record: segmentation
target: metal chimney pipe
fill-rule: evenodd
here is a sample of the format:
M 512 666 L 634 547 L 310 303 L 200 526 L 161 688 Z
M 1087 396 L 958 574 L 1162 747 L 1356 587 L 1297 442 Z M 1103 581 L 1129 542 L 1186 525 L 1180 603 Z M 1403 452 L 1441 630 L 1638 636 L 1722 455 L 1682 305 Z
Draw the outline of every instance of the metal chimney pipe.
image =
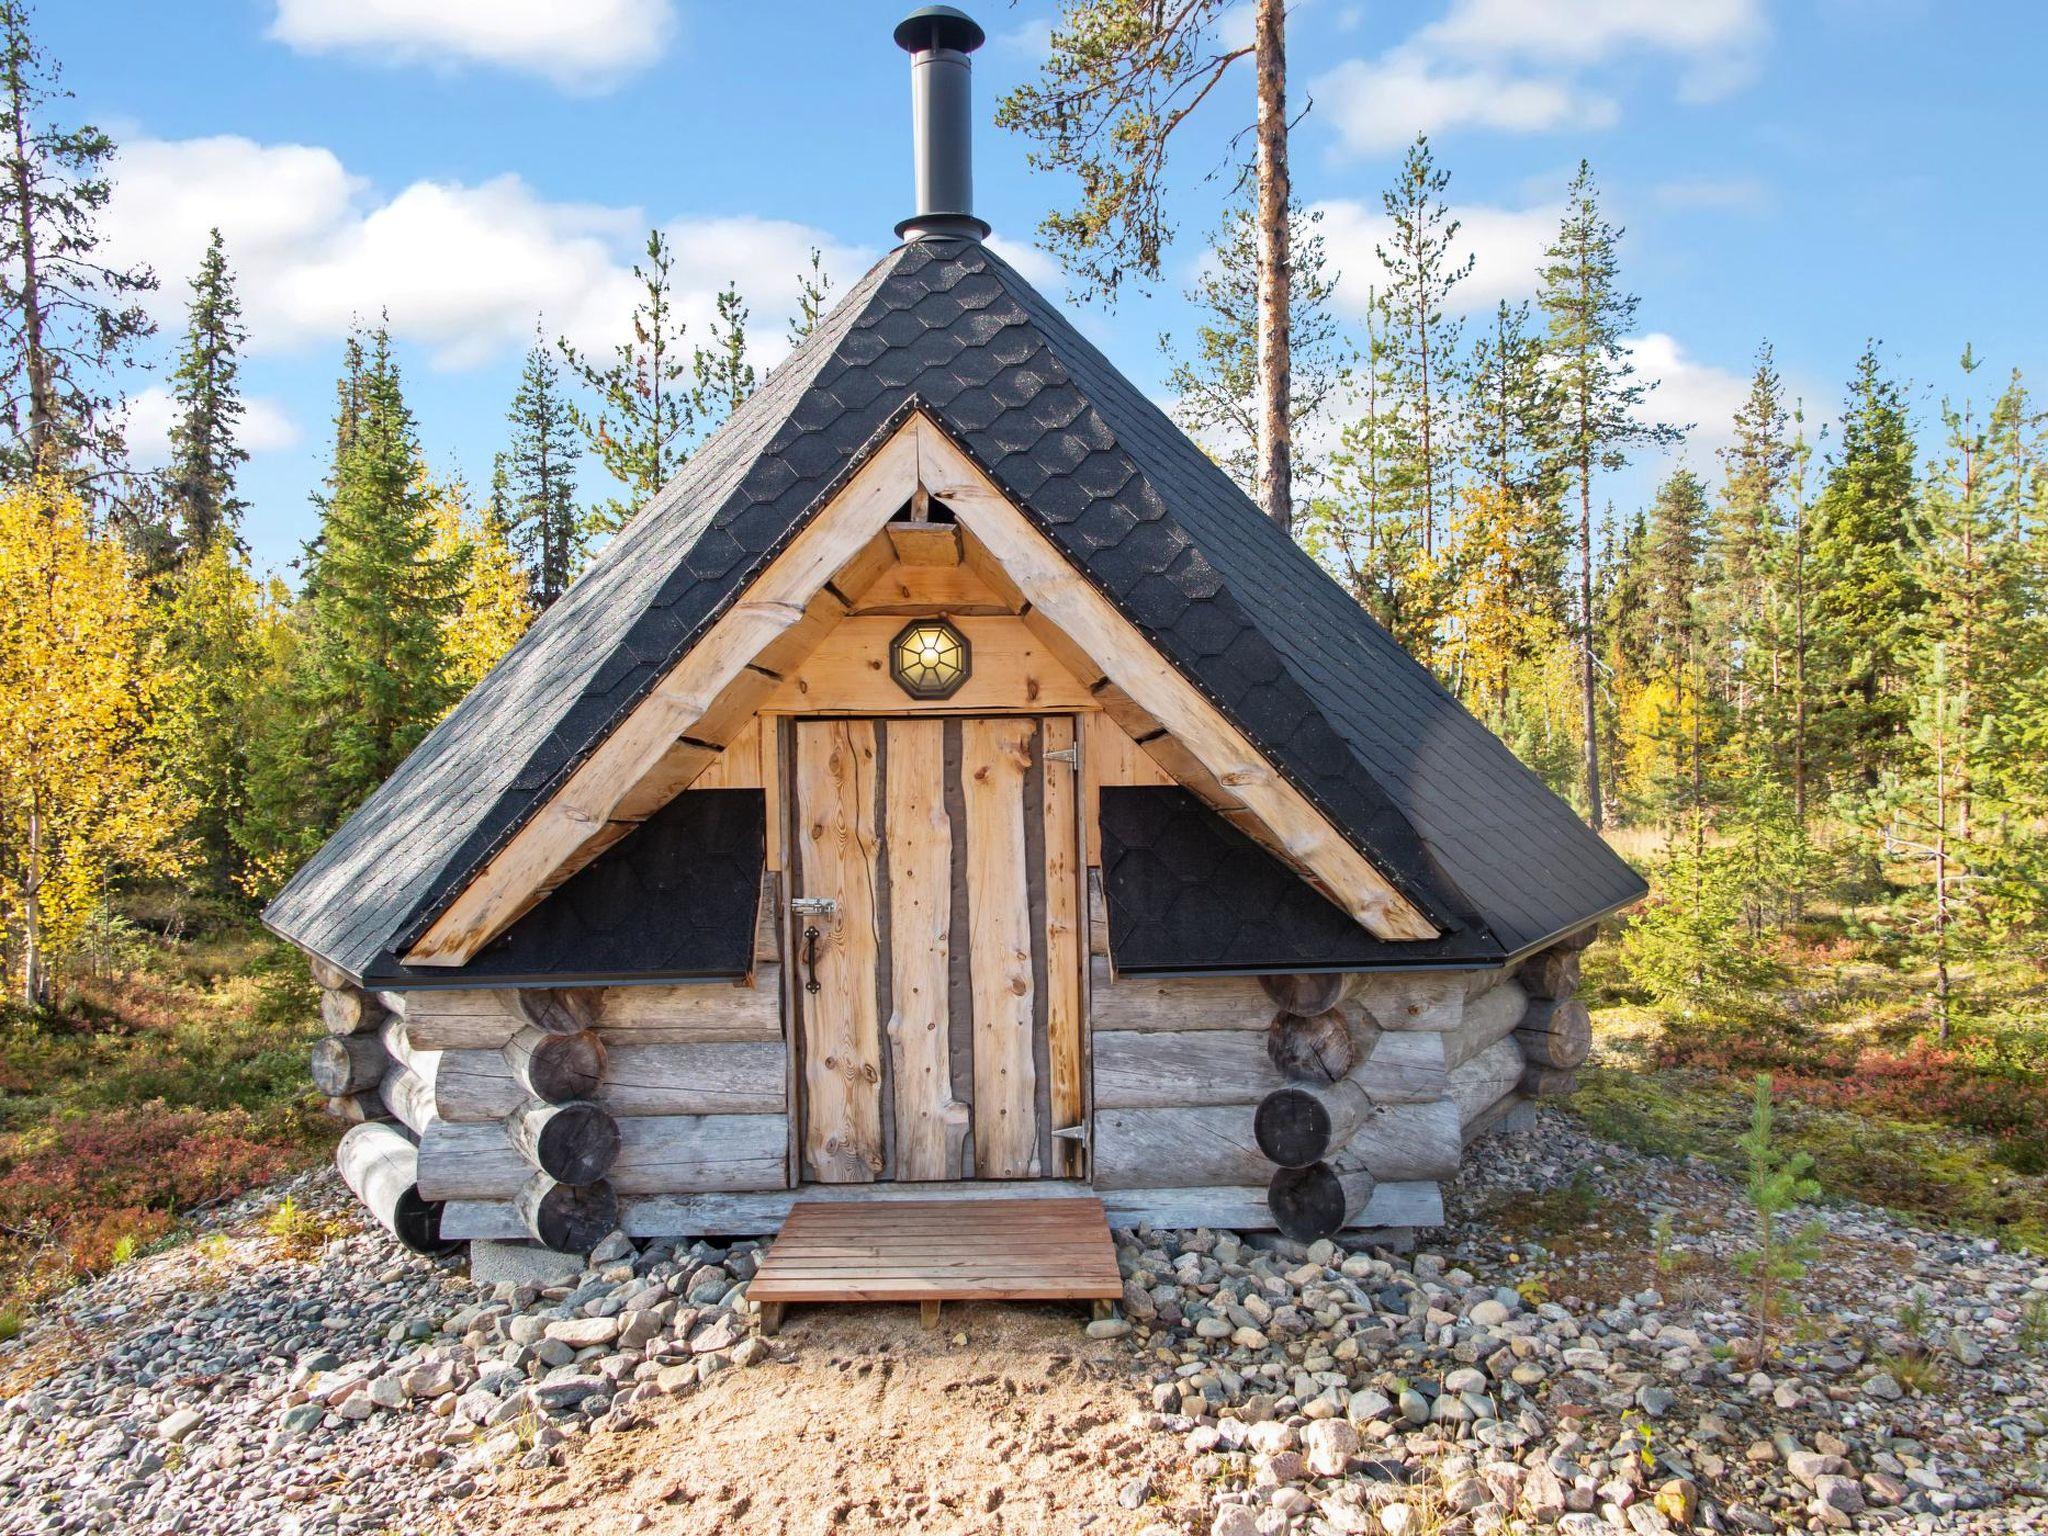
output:
M 970 54 L 986 40 L 984 30 L 960 10 L 944 5 L 928 5 L 916 10 L 895 27 L 894 40 L 913 57 L 911 70 L 916 214 L 895 226 L 898 236 L 907 240 L 927 238 L 985 239 L 991 227 L 972 213 L 972 115 Z

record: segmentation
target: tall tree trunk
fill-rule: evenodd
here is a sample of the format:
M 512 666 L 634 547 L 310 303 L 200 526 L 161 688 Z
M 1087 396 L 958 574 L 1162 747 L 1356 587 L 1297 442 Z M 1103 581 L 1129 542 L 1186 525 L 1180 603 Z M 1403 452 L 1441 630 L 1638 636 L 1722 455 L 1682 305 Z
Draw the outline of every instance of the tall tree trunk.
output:
M 14 125 L 14 168 L 10 190 L 14 204 L 11 217 L 20 246 L 22 267 L 21 312 L 25 372 L 29 395 L 29 444 L 31 459 L 37 470 L 51 467 L 46 460 L 52 444 L 54 423 L 48 361 L 43 340 L 44 315 L 41 304 L 34 197 L 30 177 L 26 92 L 17 57 L 9 65 L 6 84 Z
M 1581 562 L 1579 646 L 1584 769 L 1589 825 L 1596 831 L 1603 830 L 1604 818 L 1599 759 L 1595 659 L 1593 631 L 1593 548 L 1591 540 L 1590 495 L 1591 452 L 1583 450 L 1579 462 L 1581 512 L 1579 532 Z
M 1258 480 L 1261 503 L 1268 517 L 1284 531 L 1292 530 L 1291 451 L 1290 260 L 1289 247 L 1291 195 L 1286 121 L 1284 11 L 1282 0 L 1258 0 L 1255 21 L 1257 91 L 1258 261 L 1258 413 L 1260 426 Z
M 47 988 L 42 930 L 40 890 L 44 875 L 44 845 L 39 794 L 32 789 L 28 808 L 23 913 L 24 925 L 23 972 L 23 1002 L 32 1007 L 44 1001 Z

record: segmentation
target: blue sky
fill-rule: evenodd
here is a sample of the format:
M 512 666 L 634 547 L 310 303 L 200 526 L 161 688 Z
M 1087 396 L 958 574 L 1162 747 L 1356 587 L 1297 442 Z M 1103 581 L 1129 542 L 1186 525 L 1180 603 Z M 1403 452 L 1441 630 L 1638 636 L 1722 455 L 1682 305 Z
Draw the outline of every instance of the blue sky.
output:
M 761 362 L 778 357 L 797 265 L 815 242 L 844 286 L 892 242 L 891 225 L 909 211 L 906 62 L 887 35 L 906 3 L 725 4 L 679 0 L 42 0 L 38 26 L 85 115 L 124 146 L 107 231 L 118 252 L 158 268 L 167 354 L 207 226 L 222 225 L 250 316 L 249 540 L 261 565 L 283 565 L 312 531 L 341 337 L 351 318 L 388 308 L 435 470 L 485 479 L 535 315 L 594 346 L 618 336 L 632 300 L 627 269 L 653 223 L 671 231 L 694 312 L 729 277 L 753 300 Z M 1812 417 L 1831 418 L 1854 355 L 1873 336 L 1930 411 L 1967 339 L 1987 361 L 1980 389 L 2042 362 L 2048 315 L 2037 296 L 2048 101 L 2038 87 L 2048 13 L 2024 0 L 1943 7 L 1928 0 L 1440 0 L 1429 5 L 1300 0 L 1290 19 L 1291 91 L 1312 105 L 1295 138 L 1297 191 L 1322 209 L 1347 300 L 1371 281 L 1378 195 L 1414 131 L 1430 131 L 1478 260 L 1467 303 L 1522 293 L 1578 157 L 1590 157 L 1626 236 L 1625 275 L 1641 296 L 1639 356 L 1667 417 L 1701 423 L 1685 457 L 1705 469 L 1764 336 Z M 1037 70 L 1054 5 L 979 0 L 991 42 L 977 57 L 979 203 L 1013 260 L 1057 295 L 1058 272 L 1029 246 L 1034 224 L 1066 189 L 1026 169 L 1023 143 L 986 125 L 998 94 Z M 1156 339 L 1189 321 L 1181 293 L 1214 221 L 1229 138 L 1249 117 L 1249 78 L 1220 91 L 1178 154 L 1181 239 L 1162 289 L 1082 322 L 1132 376 L 1155 391 L 1167 368 Z M 135 405 L 136 440 L 161 435 L 161 386 Z M 1625 505 L 1660 466 L 1615 480 Z

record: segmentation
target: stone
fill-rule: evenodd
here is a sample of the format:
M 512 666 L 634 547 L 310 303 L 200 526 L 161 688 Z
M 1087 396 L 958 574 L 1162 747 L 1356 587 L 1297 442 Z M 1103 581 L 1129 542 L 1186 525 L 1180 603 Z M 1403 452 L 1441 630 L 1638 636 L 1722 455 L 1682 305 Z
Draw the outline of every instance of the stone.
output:
M 325 1416 L 325 1409 L 320 1404 L 308 1403 L 298 1405 L 287 1410 L 280 1420 L 280 1427 L 286 1434 L 295 1436 L 306 1434 L 319 1427 Z
M 1819 1478 L 1824 1475 L 1842 1475 L 1852 1470 L 1843 1458 L 1816 1452 L 1796 1449 L 1786 1454 L 1785 1461 L 1793 1476 L 1810 1488 L 1815 1487 Z
M 158 1423 L 156 1432 L 159 1438 L 174 1444 L 183 1442 L 201 1424 L 202 1416 L 196 1409 L 184 1408 L 172 1412 Z
M 1419 1427 L 1428 1423 L 1431 1416 L 1431 1405 L 1428 1399 L 1412 1387 L 1401 1391 L 1398 1401 L 1402 1416 L 1411 1424 Z
M 1469 1320 L 1476 1326 L 1487 1328 L 1496 1328 L 1508 1323 L 1510 1316 L 1509 1309 L 1498 1300 L 1487 1298 L 1474 1305 L 1467 1314 Z
M 1384 1393 L 1369 1388 L 1352 1391 L 1346 1410 L 1346 1416 L 1353 1424 L 1363 1424 L 1391 1417 L 1395 1405 Z
M 1359 1452 L 1361 1439 L 1355 1426 L 1345 1419 L 1331 1418 L 1311 1423 L 1300 1433 L 1309 1470 L 1315 1476 L 1329 1478 L 1341 1477 L 1346 1472 L 1350 1458 Z
M 1092 1320 L 1085 1326 L 1085 1333 L 1088 1338 L 1098 1340 L 1111 1340 L 1125 1337 L 1131 1333 L 1133 1324 L 1121 1318 L 1105 1318 Z
M 1666 1416 L 1677 1402 L 1677 1395 L 1669 1389 L 1652 1384 L 1645 1384 L 1636 1391 L 1636 1405 L 1651 1419 L 1660 1419 Z
M 1211 1536 L 1261 1536 L 1256 1513 L 1250 1506 L 1233 1503 L 1220 1506 L 1216 1511 L 1210 1526 Z
M 1462 1514 L 1469 1514 L 1493 1503 L 1493 1492 L 1485 1480 L 1477 1475 L 1467 1475 L 1452 1482 L 1445 1492 L 1445 1500 L 1451 1509 Z
M 407 1396 L 399 1373 L 387 1373 L 371 1380 L 366 1394 L 371 1402 L 377 1407 L 389 1410 L 396 1410 L 404 1406 Z
M 1413 1506 L 1395 1500 L 1384 1505 L 1378 1511 L 1378 1519 L 1385 1536 L 1408 1536 L 1419 1529 L 1420 1522 Z
M 470 1277 L 478 1285 L 529 1284 L 541 1287 L 570 1283 L 584 1271 L 584 1261 L 576 1255 L 557 1253 L 536 1243 L 474 1240 L 469 1245 Z
M 1952 1357 L 1965 1366 L 1974 1368 L 1983 1364 L 1986 1354 L 1983 1345 L 1961 1327 L 1950 1328 L 1947 1338 L 1947 1348 Z
M 1853 1477 L 1829 1474 L 1823 1474 L 1814 1481 L 1814 1494 L 1817 1507 L 1831 1509 L 1845 1516 L 1852 1516 L 1863 1512 L 1866 1505 L 1862 1489 Z
M 1881 1401 L 1898 1401 L 1904 1396 L 1903 1389 L 1889 1372 L 1877 1371 L 1863 1382 L 1861 1389 L 1864 1396 Z
M 605 1238 L 592 1250 L 588 1261 L 590 1269 L 598 1269 L 633 1258 L 637 1252 L 636 1245 L 624 1232 L 615 1230 Z
M 693 1333 L 689 1340 L 689 1347 L 695 1354 L 706 1355 L 731 1349 L 738 1343 L 741 1336 L 738 1326 L 729 1314 L 722 1314 Z
M 617 1317 L 567 1318 L 550 1323 L 545 1330 L 547 1338 L 567 1345 L 576 1350 L 612 1344 L 619 1338 L 622 1325 Z
M 572 1375 L 543 1381 L 532 1387 L 534 1398 L 539 1406 L 549 1409 L 564 1409 L 576 1407 L 588 1399 L 606 1392 L 607 1385 L 602 1378 L 594 1375 Z
M 752 1367 L 769 1359 L 772 1355 L 772 1348 L 765 1339 L 758 1337 L 749 1337 L 741 1342 L 734 1350 L 732 1357 L 736 1365 L 743 1367 Z
M 1866 1503 L 1879 1508 L 1891 1508 L 1906 1501 L 1909 1491 L 1906 1483 L 1899 1478 L 1883 1471 L 1873 1471 L 1864 1475 L 1862 1485 Z
M 1566 1509 L 1565 1490 L 1557 1474 L 1546 1463 L 1540 1463 L 1528 1470 L 1522 1484 L 1521 1499 L 1523 1508 L 1530 1518 L 1540 1523 L 1553 1523 L 1562 1516 Z

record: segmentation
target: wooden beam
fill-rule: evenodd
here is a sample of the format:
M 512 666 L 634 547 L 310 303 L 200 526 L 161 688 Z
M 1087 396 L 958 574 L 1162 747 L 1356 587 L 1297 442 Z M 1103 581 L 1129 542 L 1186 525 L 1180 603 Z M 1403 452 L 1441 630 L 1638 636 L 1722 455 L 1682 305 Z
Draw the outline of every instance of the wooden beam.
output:
M 901 565 L 912 567 L 942 567 L 959 565 L 962 552 L 956 525 L 924 522 L 887 524 L 885 532 Z
M 1293 864 L 1315 876 L 1365 928 L 1388 942 L 1438 938 L 1438 929 L 1320 814 L 1120 613 L 1059 554 L 967 456 L 936 429 L 921 437 L 918 450 L 924 483 L 988 551 L 1032 604 L 1033 611 L 1097 661 L 1136 705 L 1157 720 L 1210 773 L 1270 829 Z
M 945 699 L 917 699 L 907 695 L 889 674 L 889 647 L 907 621 L 899 616 L 849 616 L 821 640 L 804 661 L 786 676 L 760 706 L 766 714 L 935 714 L 978 715 L 1095 710 L 1097 706 L 1088 686 L 1054 658 L 1021 619 L 1009 616 L 960 617 L 953 621 L 970 646 L 970 675 L 957 692 Z
M 850 596 L 852 615 L 890 615 L 905 617 L 938 614 L 946 616 L 1016 614 L 1022 602 L 1003 595 L 966 565 L 923 566 L 895 563 L 882 570 L 871 582 Z
M 500 933 L 569 867 L 636 789 L 737 683 L 766 692 L 772 681 L 747 669 L 785 635 L 812 617 L 809 606 L 830 579 L 870 543 L 915 487 L 920 423 L 913 419 L 883 446 L 605 740 L 442 912 L 404 958 L 412 966 L 460 966 Z

